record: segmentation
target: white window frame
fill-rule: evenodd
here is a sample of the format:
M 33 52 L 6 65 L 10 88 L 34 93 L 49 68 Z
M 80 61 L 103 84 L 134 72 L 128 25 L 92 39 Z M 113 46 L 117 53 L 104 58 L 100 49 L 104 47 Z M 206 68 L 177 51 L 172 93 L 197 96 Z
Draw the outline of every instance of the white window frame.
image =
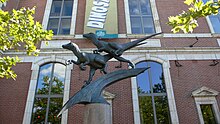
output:
M 62 58 L 60 58 L 56 56 L 52 55 L 51 57 L 47 57 L 33 63 L 32 66 L 32 73 L 29 88 L 28 93 L 25 110 L 23 118 L 23 124 L 29 124 L 31 123 L 32 113 L 34 102 L 35 95 L 37 84 L 38 77 L 39 73 L 40 66 L 46 63 L 54 62 L 58 62 L 63 64 L 65 65 L 66 60 Z M 66 65 L 66 73 L 64 81 L 64 89 L 63 102 L 63 106 L 69 99 L 70 86 L 71 70 L 73 69 L 73 65 Z M 62 114 L 61 124 L 67 124 L 68 116 L 68 110 Z
M 161 28 L 159 20 L 158 12 L 157 11 L 156 4 L 155 0 L 149 0 L 150 2 L 152 12 L 154 25 L 156 33 L 157 33 L 161 32 Z M 129 5 L 128 0 L 124 0 L 125 8 L 125 14 L 126 24 L 127 34 L 132 34 L 131 27 L 130 14 L 129 9 Z M 139 35 L 141 34 L 136 34 Z
M 75 33 L 76 18 L 77 13 L 78 1 L 79 0 L 73 0 L 72 16 L 71 21 L 70 31 L 70 35 L 74 35 Z M 50 15 L 50 13 L 52 5 L 53 0 L 47 0 L 45 11 L 43 21 L 42 20 L 43 29 L 47 30 L 48 23 Z
M 192 92 L 192 97 L 193 95 L 196 105 L 198 114 L 200 122 L 200 124 L 204 124 L 204 121 L 200 105 L 205 104 L 211 104 L 212 106 L 212 107 L 214 114 L 216 120 L 218 124 L 220 123 L 220 115 L 218 106 L 217 102 L 216 97 L 217 96 L 219 92 L 216 91 L 212 89 L 208 88 L 204 86 Z
M 179 121 L 176 106 L 174 95 L 173 87 L 172 85 L 170 73 L 170 66 L 169 61 L 167 61 L 163 59 L 146 55 L 147 56 L 140 57 L 133 59 L 132 58 L 132 62 L 136 64 L 137 63 L 143 61 L 154 61 L 162 64 L 164 77 L 166 87 L 166 91 L 168 100 L 169 109 L 171 122 L 173 124 L 179 124 Z M 132 93 L 133 108 L 134 118 L 134 124 L 140 124 L 140 115 L 139 104 L 138 97 L 137 82 L 136 77 L 132 77 L 131 79 Z

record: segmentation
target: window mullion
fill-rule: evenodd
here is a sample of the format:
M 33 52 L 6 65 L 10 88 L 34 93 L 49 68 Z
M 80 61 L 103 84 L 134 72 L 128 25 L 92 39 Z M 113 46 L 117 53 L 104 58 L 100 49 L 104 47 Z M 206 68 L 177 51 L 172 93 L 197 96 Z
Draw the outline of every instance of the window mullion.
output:
M 49 94 L 48 98 L 46 111 L 45 124 L 47 124 L 48 120 L 49 108 L 50 101 L 51 89 L 53 81 L 54 69 L 54 65 L 55 65 L 53 62 L 52 66 L 52 70 L 49 83 Z
M 138 6 L 140 14 L 141 24 L 141 29 L 143 34 L 145 34 L 145 33 L 143 29 L 144 29 L 143 26 L 143 17 L 141 9 L 140 0 L 138 2 Z
M 61 11 L 60 12 L 58 25 L 58 29 L 57 34 L 60 34 L 60 29 L 62 16 L 64 3 L 64 0 L 62 0 Z
M 151 69 L 148 69 L 148 74 L 150 86 L 151 91 L 150 95 L 151 93 L 152 103 L 153 110 L 154 116 L 154 120 L 155 124 L 157 124 L 156 110 L 154 98 L 153 93 L 154 95 L 153 91 L 153 87 L 152 78 Z M 148 61 L 148 67 L 150 67 L 150 63 Z

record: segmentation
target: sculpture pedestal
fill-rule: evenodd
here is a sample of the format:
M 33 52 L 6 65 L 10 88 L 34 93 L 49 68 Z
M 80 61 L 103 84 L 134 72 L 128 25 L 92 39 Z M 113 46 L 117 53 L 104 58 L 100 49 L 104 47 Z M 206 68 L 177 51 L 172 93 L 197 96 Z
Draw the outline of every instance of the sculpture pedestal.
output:
M 85 106 L 84 120 L 83 118 L 84 123 L 82 124 L 112 124 L 111 106 L 110 105 L 102 104 L 89 104 Z

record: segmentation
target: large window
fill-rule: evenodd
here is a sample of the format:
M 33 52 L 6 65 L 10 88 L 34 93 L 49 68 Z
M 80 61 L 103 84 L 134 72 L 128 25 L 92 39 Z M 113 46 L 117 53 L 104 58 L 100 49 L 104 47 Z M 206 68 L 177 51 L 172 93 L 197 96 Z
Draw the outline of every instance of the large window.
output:
M 211 27 L 213 31 L 213 33 L 220 33 L 220 14 L 216 14 L 218 15 L 210 15 L 209 18 L 212 26 Z M 210 0 L 203 0 L 204 4 L 205 3 Z M 216 2 L 219 0 L 212 0 Z M 219 10 L 220 12 L 220 9 Z
M 54 123 L 58 124 L 61 123 L 61 118 L 59 117 L 57 117 L 57 115 L 61 109 L 62 108 L 63 100 L 64 83 L 66 66 L 62 65 L 64 64 L 56 63 L 48 63 L 50 64 L 46 64 L 40 67 L 40 70 L 38 78 L 37 87 L 35 97 L 33 110 L 32 117 L 32 124 L 43 124 Z
M 55 35 L 64 34 L 70 34 L 70 30 L 72 14 L 73 4 L 73 0 L 53 0 L 50 14 L 49 19 L 48 25 L 47 29 L 49 30 L 53 30 L 53 31 Z
M 150 1 L 148 0 L 128 0 L 129 4 L 129 9 L 131 25 L 131 30 L 132 34 L 148 34 L 155 33 L 155 29 L 154 26 L 152 13 L 151 8 Z
M 137 76 L 138 90 L 139 101 L 140 119 L 142 124 L 171 124 L 170 120 L 167 96 L 166 91 L 163 73 L 162 69 L 162 65 L 156 62 L 151 61 L 147 61 L 145 62 L 141 62 L 137 64 L 136 63 L 136 68 L 150 67 L 150 69 L 149 69 L 143 73 Z

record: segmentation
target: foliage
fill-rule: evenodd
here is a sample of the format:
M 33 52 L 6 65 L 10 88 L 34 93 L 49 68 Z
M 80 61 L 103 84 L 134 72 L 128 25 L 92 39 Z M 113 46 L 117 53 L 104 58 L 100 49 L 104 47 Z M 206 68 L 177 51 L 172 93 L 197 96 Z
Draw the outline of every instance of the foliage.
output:
M 33 15 L 35 12 L 35 7 L 31 9 L 29 8 L 22 8 L 19 10 L 14 10 L 13 8 L 12 12 L 8 12 L 6 11 L 0 10 L 0 50 L 3 54 L 4 51 L 11 50 L 18 50 L 19 48 L 24 49 L 28 55 L 38 55 L 39 51 L 36 46 L 39 41 L 46 40 L 50 40 L 52 37 L 52 31 L 49 31 L 43 30 L 42 26 L 39 22 L 35 22 L 34 19 Z M 13 66 L 17 65 L 15 64 L 20 61 L 17 57 L 10 57 L 6 56 L 8 57 L 0 57 L 0 78 L 7 77 L 5 78 L 10 78 L 10 77 L 14 79 L 16 78 L 16 75 L 13 70 L 11 70 L 12 66 Z M 5 2 L 5 0 L 1 0 L 0 2 Z
M 3 3 L 7 1 L 8 0 L 0 0 L 0 3 Z
M 180 14 L 176 16 L 171 16 L 167 19 L 169 20 L 168 25 L 172 26 L 172 32 L 175 33 L 179 32 L 181 30 L 185 33 L 193 32 L 193 31 L 198 25 L 197 20 L 202 17 L 205 17 L 209 15 L 214 15 L 218 14 L 220 6 L 220 0 L 217 1 L 219 2 L 214 2 L 211 0 L 205 3 L 202 2 L 202 0 L 185 0 L 185 2 L 184 3 L 189 6 L 188 11 L 184 11 Z
M 63 82 L 56 77 L 53 78 L 51 82 L 50 79 L 48 76 L 44 76 L 43 79 L 43 84 L 42 82 L 43 87 L 37 90 L 37 94 L 40 95 L 44 95 L 53 94 L 51 95 L 59 94 L 63 95 L 63 89 L 64 85 Z M 38 97 L 40 98 L 35 98 L 34 107 L 33 117 L 32 122 L 35 123 L 43 123 L 45 120 L 47 108 L 48 102 L 47 104 L 48 98 L 42 98 Z M 57 115 L 62 107 L 63 101 L 63 99 L 61 98 L 50 98 L 49 108 L 48 121 L 48 122 L 55 123 L 60 123 L 60 117 L 57 117 Z M 49 92 L 50 82 L 53 83 L 51 89 L 50 94 Z

